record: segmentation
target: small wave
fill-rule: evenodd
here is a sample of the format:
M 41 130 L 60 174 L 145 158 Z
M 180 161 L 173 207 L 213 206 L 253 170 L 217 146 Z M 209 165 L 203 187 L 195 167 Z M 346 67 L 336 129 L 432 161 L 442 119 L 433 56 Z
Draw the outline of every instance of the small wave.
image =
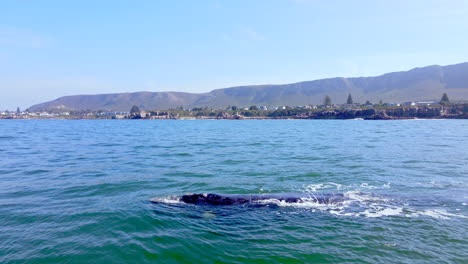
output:
M 306 185 L 304 188 L 306 193 L 308 193 L 317 192 L 318 190 L 331 189 L 341 190 L 342 186 L 341 184 L 330 182 L 326 182 L 328 183 L 310 184 Z
M 15 138 L 17 137 L 11 136 L 0 136 L 0 140 L 16 139 Z
M 307 193 L 311 193 L 319 191 L 328 190 L 344 191 L 347 190 L 368 190 L 385 189 L 389 189 L 390 187 L 390 183 L 384 183 L 381 185 L 375 185 L 364 182 L 359 184 L 348 185 L 344 185 L 339 183 L 329 182 L 325 182 L 327 183 L 310 184 L 306 185 L 303 187 L 303 191 Z
M 39 169 L 34 170 L 24 171 L 24 174 L 28 175 L 41 174 L 49 172 L 49 170 Z

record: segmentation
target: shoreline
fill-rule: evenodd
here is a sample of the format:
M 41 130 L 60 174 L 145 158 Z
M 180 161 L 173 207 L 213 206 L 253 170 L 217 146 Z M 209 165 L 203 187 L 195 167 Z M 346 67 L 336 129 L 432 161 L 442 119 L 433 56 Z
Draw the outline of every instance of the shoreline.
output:
M 237 118 L 239 119 L 231 118 L 184 118 L 186 117 L 178 118 L 170 118 L 148 119 L 144 118 L 136 119 L 123 119 L 101 118 L 62 118 L 58 117 L 50 118 L 0 118 L 0 120 L 113 120 L 117 121 L 130 120 L 138 120 L 142 121 L 157 120 L 198 120 L 230 120 L 237 121 L 260 120 L 327 120 L 348 121 L 352 120 L 357 121 L 387 121 L 410 120 L 464 120 L 468 119 L 468 116 L 459 117 L 441 116 L 440 117 L 416 118 L 417 117 L 399 118 L 384 118 L 380 119 L 376 118 L 352 118 L 348 119 L 342 118 L 295 118 L 291 117 L 279 118 L 263 117 L 259 117 Z
M 307 119 L 312 120 L 401 120 L 424 119 L 468 119 L 468 104 L 454 104 L 450 105 L 418 106 L 382 107 L 329 108 L 313 109 L 293 108 L 278 110 L 202 110 L 175 110 L 128 112 L 124 113 L 95 111 L 87 111 L 64 113 L 45 112 L 37 113 L 8 113 L 8 115 L 0 115 L 0 119 L 22 119 L 45 120 L 49 119 L 92 120 L 110 119 L 121 120 L 156 120 L 160 119 L 169 120 L 284 120 L 288 119 L 297 120 Z

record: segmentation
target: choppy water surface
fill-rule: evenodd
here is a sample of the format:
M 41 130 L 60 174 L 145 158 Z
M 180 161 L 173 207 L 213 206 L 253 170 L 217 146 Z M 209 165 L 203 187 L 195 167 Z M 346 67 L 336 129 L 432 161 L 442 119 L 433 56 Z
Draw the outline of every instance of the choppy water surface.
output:
M 196 120 L 176 121 L 148 120 L 132 121 L 0 120 L 0 263 L 110 263 L 139 262 L 174 263 L 468 263 L 468 120 L 363 121 L 269 120 L 235 121 Z M 261 206 L 244 205 L 224 206 L 194 205 L 179 203 L 173 196 L 189 193 L 270 193 L 287 192 L 319 194 L 324 193 L 341 193 L 349 200 L 334 204 L 270 202 Z M 154 198 L 161 202 L 154 204 L 148 201 Z

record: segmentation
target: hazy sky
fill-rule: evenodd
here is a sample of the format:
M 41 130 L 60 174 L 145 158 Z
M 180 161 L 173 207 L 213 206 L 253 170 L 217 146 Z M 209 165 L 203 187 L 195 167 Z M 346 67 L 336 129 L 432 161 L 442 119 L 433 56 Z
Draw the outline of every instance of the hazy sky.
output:
M 386 1 L 282 0 L 205 0 L 181 1 L 177 0 L 123 1 L 90 1 L 2 0 L 0 7 L 0 109 L 24 108 L 65 95 L 144 91 L 171 91 L 206 92 L 216 88 L 252 84 L 288 83 L 337 76 L 369 76 L 434 64 L 445 65 L 468 61 L 468 0 L 390 0 Z

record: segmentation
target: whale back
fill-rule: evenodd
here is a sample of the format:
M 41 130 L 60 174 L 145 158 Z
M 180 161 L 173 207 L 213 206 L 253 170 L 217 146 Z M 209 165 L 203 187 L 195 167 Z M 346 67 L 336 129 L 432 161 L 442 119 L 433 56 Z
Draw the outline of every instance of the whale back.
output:
M 328 204 L 340 202 L 344 200 L 343 194 L 328 194 L 322 193 L 318 194 L 300 193 L 278 193 L 270 194 L 272 193 L 258 194 L 227 194 L 225 195 L 209 193 L 210 194 L 189 194 L 183 195 L 180 199 L 182 202 L 190 204 L 199 204 L 222 205 L 228 205 L 250 203 L 272 200 L 289 203 L 312 202 L 324 204 Z

